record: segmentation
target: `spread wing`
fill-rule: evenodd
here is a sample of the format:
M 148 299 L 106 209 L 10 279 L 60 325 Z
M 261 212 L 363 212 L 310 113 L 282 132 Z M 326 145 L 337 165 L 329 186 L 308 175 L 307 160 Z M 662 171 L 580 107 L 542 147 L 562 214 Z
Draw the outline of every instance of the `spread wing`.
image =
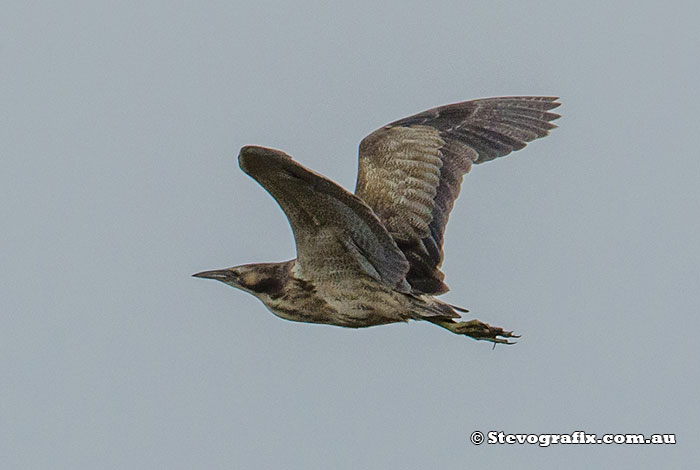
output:
M 409 267 L 406 258 L 382 224 L 364 202 L 332 181 L 307 169 L 282 152 L 266 148 L 249 146 L 242 149 L 239 156 L 240 167 L 260 184 L 276 199 L 288 218 L 296 239 L 298 275 L 304 279 L 337 282 L 348 276 L 355 276 L 359 273 L 366 274 L 400 291 L 408 292 L 410 288 L 405 279 Z
M 443 259 L 443 236 L 450 212 L 459 194 L 462 180 L 473 164 L 489 161 L 525 147 L 527 142 L 546 136 L 555 125 L 549 122 L 561 116 L 547 111 L 560 105 L 555 97 L 501 97 L 475 100 L 438 107 L 389 124 L 367 136 L 360 144 L 358 180 L 355 193 L 372 208 L 406 256 L 411 268 L 406 277 L 414 292 L 437 294 L 446 292 L 449 288 L 443 283 L 444 275 L 439 268 Z

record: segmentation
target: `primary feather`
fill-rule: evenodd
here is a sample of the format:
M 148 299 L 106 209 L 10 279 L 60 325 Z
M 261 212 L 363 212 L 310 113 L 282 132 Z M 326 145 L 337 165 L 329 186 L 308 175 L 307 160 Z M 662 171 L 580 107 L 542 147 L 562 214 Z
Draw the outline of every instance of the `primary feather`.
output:
M 414 292 L 437 294 L 446 292 L 449 288 L 443 283 L 444 275 L 439 269 L 444 256 L 442 248 L 444 232 L 450 213 L 459 194 L 463 175 L 469 172 L 472 165 L 492 160 L 523 148 L 529 141 L 546 136 L 555 125 L 550 122 L 560 116 L 547 111 L 560 106 L 555 97 L 502 97 L 475 100 L 438 107 L 391 123 L 370 134 L 360 144 L 358 177 L 355 193 L 372 208 L 406 256 L 410 266 L 407 279 Z

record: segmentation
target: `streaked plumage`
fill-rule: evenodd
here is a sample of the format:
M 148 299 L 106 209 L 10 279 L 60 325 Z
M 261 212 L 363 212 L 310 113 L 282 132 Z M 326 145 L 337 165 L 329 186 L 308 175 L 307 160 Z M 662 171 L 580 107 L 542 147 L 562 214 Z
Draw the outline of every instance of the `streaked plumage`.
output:
M 507 342 L 512 333 L 474 320 L 470 322 L 455 322 L 460 309 L 432 297 L 448 291 L 440 268 L 443 258 L 443 236 L 450 212 L 459 194 L 462 180 L 473 164 L 489 161 L 525 147 L 526 143 L 546 135 L 555 125 L 550 122 L 560 116 L 548 111 L 560 105 L 554 97 L 505 97 L 474 100 L 435 108 L 384 126 L 363 139 L 360 145 L 358 179 L 354 196 L 330 180 L 304 167 L 282 151 L 252 146 L 242 148 L 239 157 L 240 167 L 263 186 L 278 202 L 288 217 L 296 241 L 297 258 L 283 263 L 255 264 L 199 273 L 194 276 L 216 279 L 255 295 L 275 314 L 289 320 L 352 327 L 364 327 L 410 320 L 426 320 L 460 334 L 496 342 Z

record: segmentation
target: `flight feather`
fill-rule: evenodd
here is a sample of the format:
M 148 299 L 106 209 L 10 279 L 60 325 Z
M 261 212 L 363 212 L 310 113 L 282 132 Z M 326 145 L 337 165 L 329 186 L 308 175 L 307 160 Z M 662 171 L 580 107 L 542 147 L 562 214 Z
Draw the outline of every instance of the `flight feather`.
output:
M 394 122 L 379 129 L 362 140 L 359 151 L 359 169 L 355 194 L 371 208 L 384 225 L 406 257 L 410 266 L 406 277 L 414 293 L 440 294 L 449 290 L 443 281 L 444 275 L 440 270 L 443 258 L 443 237 L 449 215 L 459 194 L 462 180 L 473 164 L 486 162 L 523 148 L 528 142 L 547 135 L 555 125 L 550 122 L 560 116 L 548 111 L 560 105 L 554 97 L 502 97 L 474 100 L 438 107 Z

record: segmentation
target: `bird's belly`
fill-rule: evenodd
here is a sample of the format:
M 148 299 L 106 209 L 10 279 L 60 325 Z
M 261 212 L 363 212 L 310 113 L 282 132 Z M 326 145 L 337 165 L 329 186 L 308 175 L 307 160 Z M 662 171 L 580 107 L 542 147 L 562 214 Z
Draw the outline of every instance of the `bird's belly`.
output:
M 360 328 L 405 321 L 410 318 L 410 306 L 405 301 L 401 293 L 390 291 L 373 291 L 349 289 L 334 289 L 330 291 L 319 290 L 313 296 L 293 299 L 289 298 L 274 302 L 266 303 L 267 308 L 274 314 L 279 317 L 287 320 L 300 322 L 326 324 L 352 328 Z
M 366 288 L 346 289 L 340 289 L 326 294 L 325 300 L 332 313 L 332 324 L 345 327 L 360 328 L 405 321 L 410 317 L 410 310 L 405 303 L 403 294 L 389 290 L 373 288 L 367 289 L 367 286 L 361 286 Z

